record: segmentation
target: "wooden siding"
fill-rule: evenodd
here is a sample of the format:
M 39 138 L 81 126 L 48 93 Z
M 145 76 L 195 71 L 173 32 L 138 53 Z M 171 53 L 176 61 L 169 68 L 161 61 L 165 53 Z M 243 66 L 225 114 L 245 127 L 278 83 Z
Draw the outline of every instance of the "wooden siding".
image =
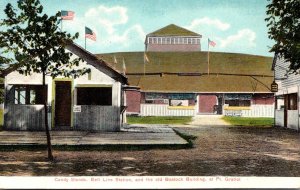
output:
M 74 130 L 96 131 L 119 131 L 120 129 L 120 108 L 113 106 L 107 106 L 85 105 L 81 105 L 81 112 L 78 112 L 74 113 Z
M 169 109 L 168 107 L 170 106 L 166 105 L 161 105 L 145 104 L 141 104 L 141 116 L 192 116 L 196 115 L 196 110 L 194 109 L 173 109 Z
M 284 125 L 284 111 L 282 110 L 276 110 L 275 113 L 275 124 L 276 126 L 280 126 L 283 127 Z
M 276 60 L 275 71 L 275 79 L 281 81 L 281 88 L 287 88 L 297 86 L 300 84 L 300 75 L 290 74 L 289 73 L 287 77 L 287 73 L 289 66 L 290 63 L 285 61 L 283 58 L 279 58 Z
M 23 130 L 36 131 L 45 130 L 44 119 L 44 110 L 43 105 L 21 105 L 7 104 L 6 107 L 4 118 L 4 126 L 5 130 Z
M 298 110 L 288 110 L 287 113 L 287 128 L 298 130 L 298 124 L 299 120 L 298 115 Z

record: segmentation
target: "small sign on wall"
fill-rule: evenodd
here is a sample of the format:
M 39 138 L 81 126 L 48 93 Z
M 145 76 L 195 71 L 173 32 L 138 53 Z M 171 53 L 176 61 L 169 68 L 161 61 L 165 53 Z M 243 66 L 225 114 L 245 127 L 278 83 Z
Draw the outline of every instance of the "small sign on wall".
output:
M 73 112 L 77 113 L 75 112 L 81 112 L 81 106 L 77 105 L 74 105 L 73 108 Z
M 273 83 L 271 85 L 271 92 L 278 92 L 278 85 L 274 80 Z

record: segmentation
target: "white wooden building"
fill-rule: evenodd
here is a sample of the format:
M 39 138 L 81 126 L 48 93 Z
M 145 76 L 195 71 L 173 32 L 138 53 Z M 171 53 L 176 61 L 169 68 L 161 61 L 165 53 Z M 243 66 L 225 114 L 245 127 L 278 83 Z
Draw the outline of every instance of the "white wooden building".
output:
M 83 59 L 79 66 L 92 69 L 90 73 L 75 79 L 70 78 L 58 77 L 54 79 L 50 77 L 46 77 L 48 112 L 48 119 L 50 130 L 77 130 L 100 131 L 119 131 L 122 124 L 124 105 L 122 86 L 127 84 L 127 78 L 123 75 L 111 67 L 105 62 L 79 46 L 75 44 L 69 44 L 66 48 L 74 54 L 74 55 Z M 6 91 L 5 96 L 4 113 L 4 129 L 9 130 L 44 130 L 44 111 L 42 91 L 42 75 L 36 73 L 29 76 L 21 75 L 16 71 L 8 73 L 5 77 L 5 87 Z
M 299 105 L 300 93 L 300 75 L 293 74 L 288 72 L 289 67 L 290 63 L 286 61 L 281 56 L 275 56 L 273 63 L 273 69 L 275 73 L 275 81 L 278 85 L 278 91 L 275 95 L 276 99 L 275 122 L 276 125 L 279 126 L 294 129 L 299 131 L 300 121 L 300 117 L 299 119 L 300 113 Z

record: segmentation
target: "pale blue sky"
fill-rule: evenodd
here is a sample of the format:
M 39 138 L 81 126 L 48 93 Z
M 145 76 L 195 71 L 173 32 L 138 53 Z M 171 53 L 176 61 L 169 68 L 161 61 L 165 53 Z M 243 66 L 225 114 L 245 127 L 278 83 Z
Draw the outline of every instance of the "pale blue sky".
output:
M 87 40 L 87 49 L 93 53 L 119 52 L 134 51 L 143 51 L 145 35 L 169 24 L 175 24 L 203 35 L 202 43 L 202 50 L 207 51 L 207 38 L 209 38 L 217 43 L 216 47 L 210 48 L 211 51 L 242 53 L 260 55 L 272 56 L 273 54 L 269 52 L 269 47 L 274 43 L 268 37 L 266 24 L 264 20 L 266 16 L 266 10 L 267 0 L 83 0 L 41 0 L 45 13 L 52 14 L 61 10 L 70 10 L 75 12 L 75 19 L 72 21 L 63 21 L 63 29 L 71 33 L 80 32 L 80 38 L 76 41 L 79 45 L 84 46 L 84 26 L 91 28 L 97 35 L 97 42 Z M 3 9 L 8 2 L 12 3 L 17 1 L 1 0 L 0 5 L 1 9 L 0 18 L 4 18 Z

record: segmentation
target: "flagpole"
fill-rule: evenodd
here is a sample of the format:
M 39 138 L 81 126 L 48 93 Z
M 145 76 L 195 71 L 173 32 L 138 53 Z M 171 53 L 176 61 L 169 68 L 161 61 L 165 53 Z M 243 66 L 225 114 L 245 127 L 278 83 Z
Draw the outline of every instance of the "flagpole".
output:
M 145 65 L 147 65 L 145 64 L 145 60 L 144 60 L 144 76 L 145 76 Z M 145 58 L 144 58 L 145 59 Z
M 144 62 L 144 75 L 145 77 L 145 72 L 146 66 L 145 68 L 146 62 L 146 56 L 145 58 L 146 55 L 144 50 L 144 56 L 143 54 Z
M 209 38 L 208 41 L 208 64 L 207 73 L 209 76 Z
M 60 12 L 60 16 L 61 28 L 61 33 L 62 31 L 62 9 Z

